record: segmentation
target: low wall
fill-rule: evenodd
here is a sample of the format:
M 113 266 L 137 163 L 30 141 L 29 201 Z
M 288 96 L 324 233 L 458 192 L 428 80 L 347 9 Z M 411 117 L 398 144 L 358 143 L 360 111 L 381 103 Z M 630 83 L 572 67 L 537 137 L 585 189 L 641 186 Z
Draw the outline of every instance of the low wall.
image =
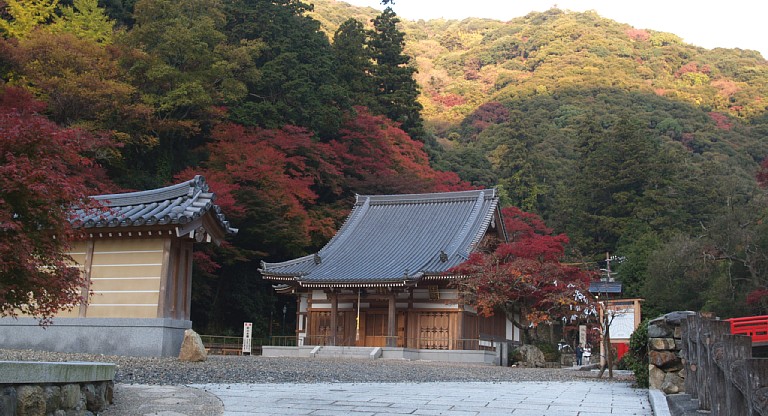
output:
M 446 362 L 467 363 L 498 365 L 498 359 L 496 351 L 470 350 L 442 350 L 414 349 L 394 347 L 381 347 L 382 353 L 381 358 L 386 359 L 422 360 Z M 309 357 L 315 346 L 284 347 L 278 346 L 262 346 L 262 356 L 267 357 Z
M 686 374 L 681 357 L 681 340 L 682 332 L 681 327 L 682 321 L 695 312 L 673 312 L 650 321 L 648 325 L 649 375 L 649 384 L 651 389 L 658 389 L 667 394 L 685 393 L 685 380 Z
M 113 381 L 116 369 L 114 364 L 78 362 L 55 363 L 41 362 L 0 361 L 0 415 L 6 416 L 27 415 L 46 415 L 50 414 L 73 415 L 98 414 L 113 402 Z
M 154 319 L 110 318 L 54 318 L 53 324 L 45 328 L 41 327 L 35 318 L 0 318 L 0 347 L 12 349 L 30 349 L 47 351 L 89 353 L 112 355 L 137 356 L 178 356 L 185 330 L 191 328 L 191 321 L 158 318 Z

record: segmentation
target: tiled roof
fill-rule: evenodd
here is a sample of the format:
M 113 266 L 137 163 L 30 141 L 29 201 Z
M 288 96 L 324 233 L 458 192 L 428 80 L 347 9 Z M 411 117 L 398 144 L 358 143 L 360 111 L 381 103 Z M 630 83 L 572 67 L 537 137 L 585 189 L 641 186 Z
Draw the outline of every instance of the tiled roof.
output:
M 589 291 L 592 293 L 622 293 L 622 283 L 618 282 L 591 282 L 590 284 Z
M 74 222 L 85 229 L 100 228 L 113 228 L 168 225 L 191 226 L 204 216 L 210 213 L 223 235 L 235 235 L 238 230 L 230 226 L 219 206 L 214 204 L 215 194 L 209 191 L 209 187 L 202 176 L 198 175 L 189 181 L 162 188 L 137 192 L 93 196 L 92 198 L 109 209 L 105 211 L 93 210 L 77 211 Z
M 501 227 L 494 222 L 497 211 L 498 195 L 494 189 L 424 194 L 358 196 L 352 211 L 343 226 L 324 248 L 315 254 L 279 263 L 263 263 L 260 270 L 265 277 L 273 280 L 296 281 L 305 286 L 346 285 L 402 284 L 419 279 L 423 276 L 440 274 L 464 262 L 491 225 Z

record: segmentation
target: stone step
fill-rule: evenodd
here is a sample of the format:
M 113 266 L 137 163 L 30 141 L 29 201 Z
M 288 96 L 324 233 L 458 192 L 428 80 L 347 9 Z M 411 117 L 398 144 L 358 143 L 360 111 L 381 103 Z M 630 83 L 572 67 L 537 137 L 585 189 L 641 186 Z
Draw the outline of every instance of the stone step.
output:
M 319 346 L 314 348 L 310 355 L 311 357 L 322 358 L 350 358 L 373 359 L 381 358 L 382 352 L 380 347 L 354 347 L 332 346 Z

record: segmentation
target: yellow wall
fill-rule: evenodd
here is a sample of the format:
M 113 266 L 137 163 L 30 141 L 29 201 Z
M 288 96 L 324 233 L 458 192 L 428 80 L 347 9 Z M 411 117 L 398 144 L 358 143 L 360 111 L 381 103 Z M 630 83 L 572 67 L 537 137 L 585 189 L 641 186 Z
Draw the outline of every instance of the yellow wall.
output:
M 157 314 L 161 277 L 163 271 L 164 239 L 135 239 L 109 240 L 95 240 L 90 279 L 91 294 L 86 314 L 87 317 L 108 317 L 155 318 Z M 70 255 L 80 264 L 85 264 L 87 243 L 80 243 Z M 78 309 L 60 316 L 78 316 Z

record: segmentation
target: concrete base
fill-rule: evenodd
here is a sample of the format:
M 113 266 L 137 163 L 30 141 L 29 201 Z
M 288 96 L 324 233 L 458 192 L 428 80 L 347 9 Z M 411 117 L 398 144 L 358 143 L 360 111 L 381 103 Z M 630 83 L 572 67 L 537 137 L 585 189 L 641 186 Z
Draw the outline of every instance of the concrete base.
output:
M 62 352 L 70 352 L 133 356 L 178 356 L 185 330 L 191 328 L 191 321 L 168 319 L 97 318 L 55 318 L 53 324 L 42 328 L 34 318 L 0 318 L 0 348 L 15 349 L 29 349 Z
M 467 363 L 471 363 L 493 365 L 499 365 L 497 355 L 495 351 L 473 350 L 438 350 L 416 349 L 389 347 L 380 347 L 381 358 L 388 359 L 422 360 L 446 362 Z M 262 356 L 269 357 L 311 357 L 315 346 L 284 347 L 278 346 L 262 346 Z M 366 352 L 371 348 L 365 348 Z M 353 347 L 344 347 L 348 349 Z
M 116 365 L 111 363 L 83 362 L 33 362 L 11 361 L 0 361 L 0 384 L 57 384 L 82 383 L 100 381 L 113 381 L 116 370 Z
M 698 410 L 699 405 L 698 400 L 687 394 L 675 394 L 673 395 L 667 395 L 666 398 L 670 414 L 674 416 L 697 416 L 701 414 Z

